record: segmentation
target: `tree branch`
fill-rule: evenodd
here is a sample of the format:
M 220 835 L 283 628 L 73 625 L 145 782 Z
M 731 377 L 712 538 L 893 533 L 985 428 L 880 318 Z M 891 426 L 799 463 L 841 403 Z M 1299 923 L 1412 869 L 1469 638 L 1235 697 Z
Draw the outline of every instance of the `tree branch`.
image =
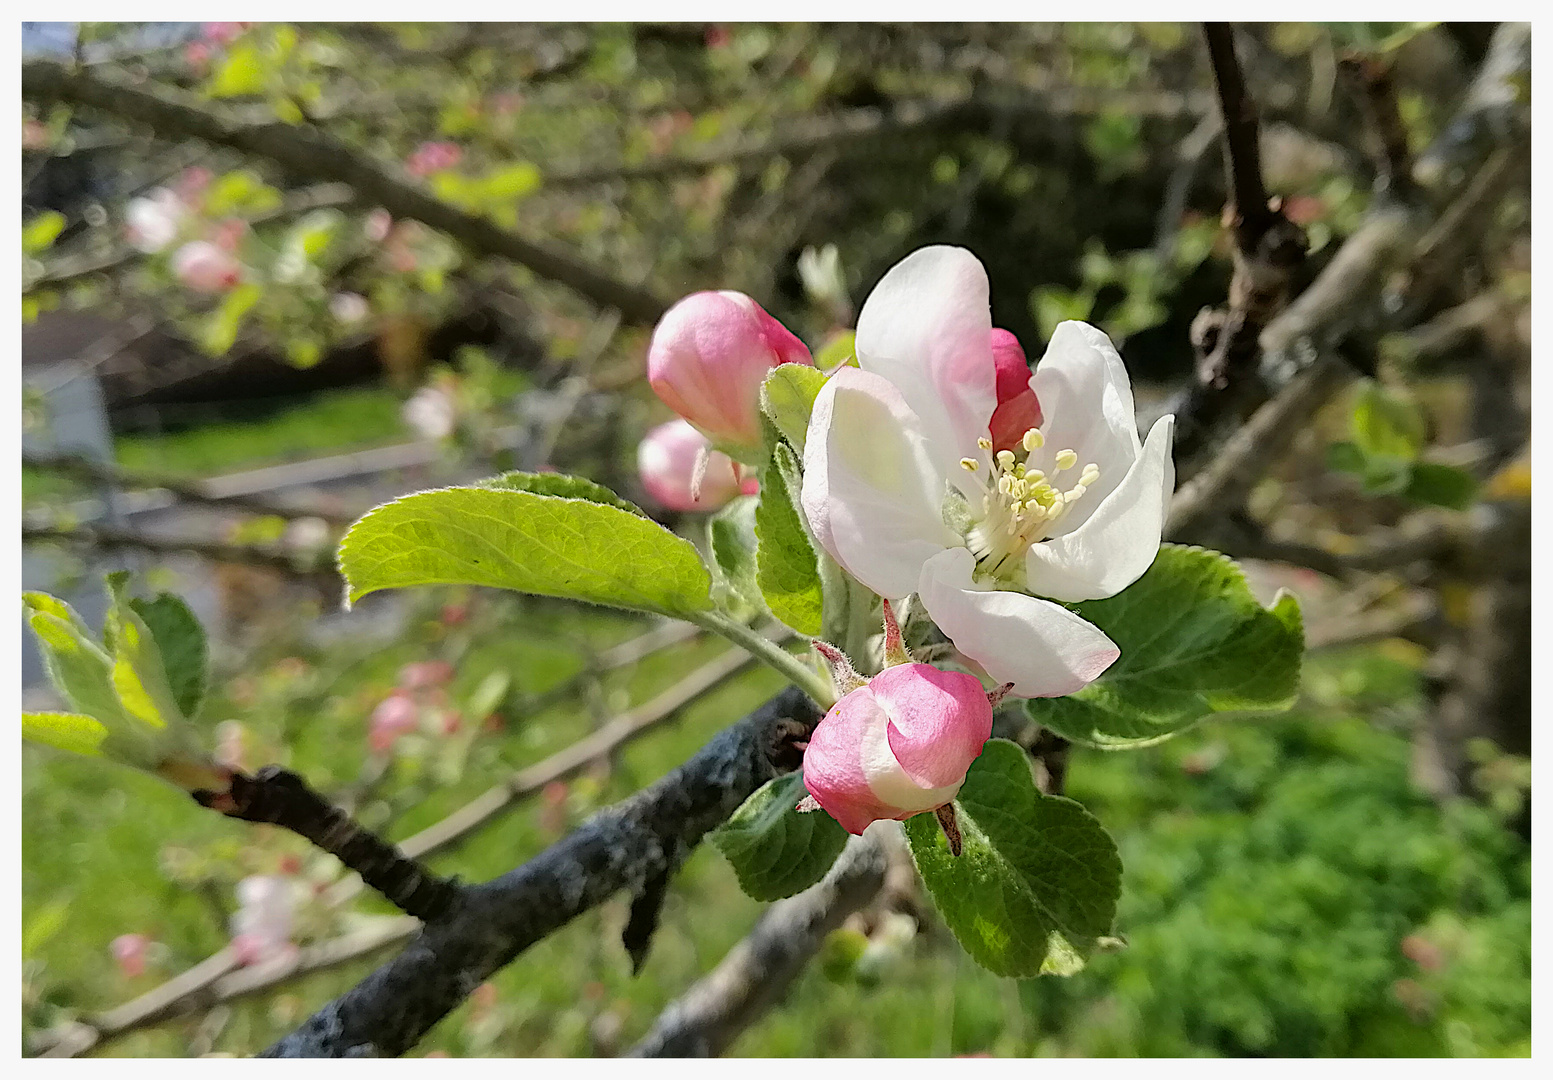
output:
M 510 873 L 490 882 L 465 887 L 463 900 L 452 915 L 428 926 L 401 954 L 265 1052 L 270 1057 L 397 1056 L 405 1051 L 477 986 L 535 942 L 622 889 L 637 892 L 666 866 L 675 847 L 691 848 L 768 779 L 798 766 L 802 759 L 792 740 L 806 738 L 820 718 L 816 707 L 794 688 L 787 688 L 736 725 L 725 730 L 683 766 L 645 790 L 590 819 L 568 837 Z
M 260 514 L 290 518 L 316 517 L 335 524 L 350 524 L 360 515 L 347 515 L 323 508 L 298 508 L 281 505 L 253 494 L 237 493 L 226 495 L 211 492 L 205 483 L 164 476 L 128 472 L 110 463 L 74 454 L 48 455 L 31 455 L 23 453 L 22 464 L 26 467 L 57 472 L 120 489 L 133 488 L 163 489 L 183 501 L 241 509 Z
M 292 553 L 280 547 L 216 542 L 186 537 L 158 537 L 135 531 L 95 525 L 70 528 L 51 525 L 23 523 L 22 542 L 56 542 L 110 550 L 131 549 L 161 554 L 188 553 L 202 556 L 216 561 L 260 566 L 286 574 L 301 577 L 317 573 L 333 573 L 327 554 L 309 565 L 303 552 Z
M 402 911 L 430 923 L 447 913 L 458 899 L 460 888 L 454 880 L 442 878 L 350 818 L 348 814 L 311 789 L 299 775 L 274 765 L 260 769 L 256 775 L 234 774 L 228 791 L 195 791 L 194 800 L 229 817 L 251 822 L 273 824 L 297 834 L 336 858 Z
M 721 1055 L 748 1026 L 778 1002 L 830 933 L 878 894 L 885 881 L 886 855 L 875 826 L 870 833 L 851 839 L 822 881 L 804 892 L 769 906 L 749 934 L 731 949 L 716 967 L 666 1008 L 648 1033 L 626 1055 L 634 1057 L 711 1057 Z
M 651 325 L 665 312 L 667 304 L 651 292 L 616 279 L 580 261 L 570 251 L 523 238 L 489 220 L 457 208 L 392 175 L 389 170 L 330 135 L 313 127 L 283 123 L 240 124 L 158 87 L 142 87 L 115 73 L 72 69 L 56 61 L 37 59 L 23 63 L 23 97 L 36 102 L 59 101 L 100 109 L 151 127 L 164 135 L 195 138 L 272 161 L 303 177 L 349 184 L 361 200 L 380 205 L 396 216 L 416 219 L 453 237 L 474 252 L 505 258 L 568 287 L 602 306 L 616 308 L 633 325 Z

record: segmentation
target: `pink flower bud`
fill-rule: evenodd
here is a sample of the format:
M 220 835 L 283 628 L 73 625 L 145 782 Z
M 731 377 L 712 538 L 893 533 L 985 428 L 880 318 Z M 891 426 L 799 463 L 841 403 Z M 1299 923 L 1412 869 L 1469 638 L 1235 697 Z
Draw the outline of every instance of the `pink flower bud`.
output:
M 374 709 L 369 722 L 369 742 L 373 749 L 382 752 L 390 748 L 400 736 L 416 729 L 419 719 L 419 708 L 409 694 L 402 690 L 396 690 L 387 697 Z
M 410 691 L 442 686 L 451 681 L 454 675 L 453 666 L 449 662 L 442 660 L 407 663 L 400 671 L 399 686 Z
M 405 168 L 412 176 L 421 177 L 456 167 L 462 159 L 463 153 L 462 149 L 454 143 L 442 141 L 423 142 L 407 159 Z
M 991 331 L 991 342 L 996 374 L 997 406 L 990 419 L 990 435 L 995 451 L 1004 449 L 1017 450 L 1026 431 L 1041 425 L 1042 415 L 1040 405 L 1030 385 L 1031 372 L 1024 352 L 1015 335 L 1008 331 L 995 328 Z
M 130 200 L 125 209 L 125 236 L 130 245 L 142 252 L 152 254 L 162 251 L 176 239 L 187 211 L 186 203 L 174 192 L 166 188 L 155 188 L 142 197 Z
M 217 44 L 228 44 L 237 39 L 252 24 L 245 22 L 207 22 L 202 25 L 202 35 L 205 40 Z
M 212 243 L 205 241 L 195 241 L 181 247 L 173 256 L 172 267 L 175 276 L 188 288 L 205 293 L 218 293 L 231 289 L 242 280 L 242 266 L 231 253 Z
M 148 948 L 151 942 L 145 935 L 131 933 L 119 936 L 111 942 L 110 950 L 124 978 L 134 979 L 144 973 Z
M 980 682 L 969 675 L 914 662 L 887 668 L 867 683 L 842 697 L 816 727 L 803 758 L 804 784 L 817 803 L 851 833 L 860 835 L 873 820 L 901 820 L 943 806 L 954 798 L 992 731 L 992 706 Z
M 648 352 L 648 379 L 654 391 L 671 408 L 716 443 L 733 447 L 754 447 L 760 443 L 759 389 L 769 369 L 785 362 L 814 366 L 808 347 L 751 299 L 738 291 L 696 292 L 674 304 L 658 323 Z
M 734 463 L 727 455 L 711 449 L 708 440 L 685 420 L 675 420 L 651 429 L 638 446 L 638 463 L 641 480 L 650 495 L 665 508 L 682 511 L 715 511 L 739 494 L 753 494 L 758 488 L 758 482 L 752 478 L 741 480 Z M 697 457 L 703 452 L 708 455 L 697 498 L 691 495 Z

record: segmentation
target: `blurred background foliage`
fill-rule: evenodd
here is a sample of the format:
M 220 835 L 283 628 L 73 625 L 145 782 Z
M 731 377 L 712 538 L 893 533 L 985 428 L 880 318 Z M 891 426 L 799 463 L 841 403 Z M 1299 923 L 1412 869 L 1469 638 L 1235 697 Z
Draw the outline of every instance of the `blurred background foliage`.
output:
M 857 305 L 889 265 L 925 242 L 964 244 L 988 265 L 995 323 L 1016 332 L 1033 360 L 1057 321 L 1086 318 L 1115 337 L 1145 402 L 1190 378 L 1192 318 L 1224 298 L 1231 271 L 1212 92 L 1198 28 L 1188 24 L 472 25 L 468 24 L 33 24 L 32 55 L 70 54 L 246 124 L 320 128 L 403 183 L 669 300 L 701 287 L 745 290 L 821 353 L 843 359 Z M 1530 900 L 1526 752 L 1502 738 L 1471 743 L 1476 798 L 1432 798 L 1418 783 L 1415 745 L 1444 692 L 1440 650 L 1401 630 L 1311 656 L 1301 706 L 1284 717 L 1210 724 L 1151 751 L 1075 754 L 1067 786 L 1119 838 L 1126 870 L 1119 928 L 1129 943 L 1071 980 L 999 981 L 966 959 L 924 905 L 909 921 L 849 922 L 779 1006 L 732 1048 L 746 1055 L 1520 1055 L 1530 1051 Z M 23 104 L 24 424 L 30 440 L 55 438 L 53 364 L 74 363 L 95 377 L 125 491 L 424 441 L 436 449 L 333 486 L 297 480 L 290 513 L 165 520 L 206 540 L 300 545 L 297 518 L 319 520 L 308 550 L 326 552 L 342 520 L 395 493 L 516 466 L 580 472 L 641 500 L 633 463 L 640 433 L 668 415 L 641 379 L 649 325 L 607 314 L 573 289 L 382 209 L 368 193 L 90 110 Z M 337 616 L 337 579 L 222 562 L 212 573 L 154 549 L 121 556 L 162 588 L 207 590 L 224 676 L 204 714 L 237 761 L 286 763 L 399 840 L 661 690 L 720 651 L 711 641 L 684 642 L 617 670 L 588 674 L 599 653 L 647 628 L 620 616 L 484 593 L 428 593 Z M 143 993 L 225 945 L 239 878 L 284 872 L 301 884 L 295 940 L 307 944 L 376 925 L 391 910 L 369 896 L 332 908 L 319 898 L 336 871 L 293 837 L 202 814 L 152 780 L 24 749 L 23 1029 L 30 1034 Z M 1248 504 L 1258 523 L 1341 555 L 1366 528 L 1394 525 L 1417 507 L 1528 499 L 1529 191 L 1500 197 L 1471 255 L 1418 319 L 1478 304 L 1471 345 L 1443 354 L 1416 333 L 1382 337 L 1375 376 L 1320 414 Z M 1307 279 L 1326 265 L 1372 204 L 1375 177 L 1356 103 L 1337 78 L 1338 59 L 1354 48 L 1392 63 L 1399 111 L 1415 149 L 1446 126 L 1488 44 L 1483 25 L 1270 23 L 1240 28 L 1241 58 L 1263 111 L 1266 182 L 1312 239 Z M 758 917 L 718 854 L 702 846 L 676 881 L 648 966 L 634 979 L 617 942 L 626 904 L 615 900 L 527 952 L 432 1033 L 418 1053 L 609 1055 L 625 1048 Z M 475 880 L 510 869 L 596 809 L 656 779 L 777 686 L 775 675 L 747 670 L 606 761 L 505 814 L 433 865 Z M 367 958 L 123 1037 L 112 1054 L 254 1053 L 371 969 Z M 421 703 L 421 728 L 374 749 L 370 717 L 413 661 L 449 660 L 457 674 Z M 92 521 L 98 483 L 33 463 L 23 465 L 25 509 L 58 522 Z M 1427 591 L 1430 626 L 1469 627 L 1475 586 L 1398 574 L 1366 587 L 1379 602 Z M 179 275 L 174 255 L 199 240 L 232 254 L 237 280 L 200 292 Z M 157 247 L 127 228 L 132 202 L 174 193 L 171 237 Z M 108 943 L 131 931 L 155 942 L 139 976 L 115 966 Z M 1308 571 L 1290 579 L 1311 612 L 1350 610 Z M 90 584 L 96 556 L 49 564 L 48 574 Z

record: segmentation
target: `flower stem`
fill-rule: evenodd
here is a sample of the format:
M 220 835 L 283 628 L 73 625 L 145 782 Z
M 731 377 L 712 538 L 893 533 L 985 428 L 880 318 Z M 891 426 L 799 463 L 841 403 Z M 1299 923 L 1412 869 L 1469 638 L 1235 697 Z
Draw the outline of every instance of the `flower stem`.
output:
M 797 657 L 750 627 L 720 612 L 710 612 L 694 617 L 693 622 L 728 639 L 782 674 L 792 683 L 811 697 L 821 708 L 828 709 L 836 701 L 836 694 L 827 680 Z

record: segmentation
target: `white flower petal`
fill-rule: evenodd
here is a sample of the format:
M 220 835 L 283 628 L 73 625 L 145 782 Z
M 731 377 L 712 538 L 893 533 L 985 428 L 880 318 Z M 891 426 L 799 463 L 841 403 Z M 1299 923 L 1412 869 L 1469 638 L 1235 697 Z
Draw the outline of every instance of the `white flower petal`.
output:
M 924 564 L 918 590 L 925 609 L 960 651 L 980 664 L 996 683 L 1014 683 L 1013 694 L 1025 697 L 1054 697 L 1073 693 L 1098 677 L 1119 655 L 1119 649 L 1103 632 L 1062 606 L 1020 593 L 984 590 L 973 581 L 974 557 L 962 548 L 940 553 Z
M 891 269 L 868 296 L 857 322 L 856 351 L 862 370 L 882 375 L 896 386 L 919 419 L 934 458 L 943 474 L 969 495 L 976 494 L 975 481 L 956 466 L 961 457 L 977 456 L 976 439 L 985 436 L 996 404 L 996 377 L 990 342 L 991 322 L 988 278 L 980 262 L 962 247 L 930 246 L 914 252 Z
M 1056 526 L 1057 535 L 1077 529 L 1121 482 L 1140 452 L 1133 397 L 1126 369 L 1105 333 L 1083 322 L 1069 321 L 1059 324 L 1030 382 L 1042 407 L 1044 446 L 1031 455 L 1030 467 L 1046 470 L 1050 476 L 1055 455 L 1065 448 L 1077 453 L 1078 463 L 1071 475 L 1075 483 L 1085 464 L 1094 463 L 1101 469 L 1097 480 Z M 1052 483 L 1061 488 L 1070 487 L 1055 476 Z
M 817 540 L 854 578 L 881 595 L 895 600 L 915 591 L 923 562 L 944 548 L 964 541 L 944 524 L 941 512 L 946 482 L 929 457 L 918 420 L 895 387 L 879 375 L 845 367 L 829 379 L 815 401 L 806 442 L 801 504 Z
M 1175 479 L 1172 451 L 1174 416 L 1163 416 L 1155 423 L 1134 467 L 1078 528 L 1030 547 L 1026 562 L 1027 588 L 1033 593 L 1069 602 L 1110 597 L 1128 586 L 1146 571 L 1158 553 L 1163 525 Z

